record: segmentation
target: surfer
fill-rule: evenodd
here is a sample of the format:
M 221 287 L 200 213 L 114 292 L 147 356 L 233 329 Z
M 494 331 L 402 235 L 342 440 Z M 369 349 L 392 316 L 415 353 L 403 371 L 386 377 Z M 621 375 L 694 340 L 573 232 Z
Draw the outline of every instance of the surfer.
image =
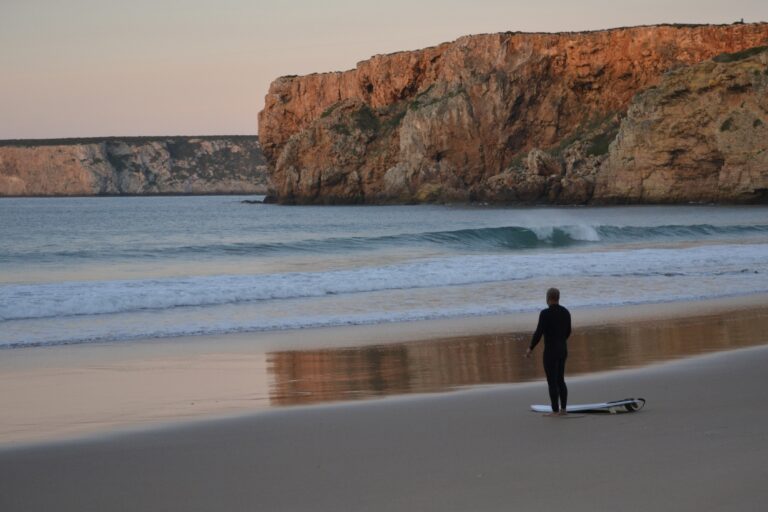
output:
M 548 308 L 541 311 L 537 327 L 525 355 L 526 358 L 530 358 L 532 352 L 543 335 L 544 339 L 544 348 L 543 363 L 547 379 L 552 411 L 548 416 L 561 416 L 566 414 L 568 392 L 564 377 L 567 354 L 567 340 L 571 333 L 571 319 L 569 311 L 559 304 L 560 291 L 555 288 L 550 288 L 546 294 Z

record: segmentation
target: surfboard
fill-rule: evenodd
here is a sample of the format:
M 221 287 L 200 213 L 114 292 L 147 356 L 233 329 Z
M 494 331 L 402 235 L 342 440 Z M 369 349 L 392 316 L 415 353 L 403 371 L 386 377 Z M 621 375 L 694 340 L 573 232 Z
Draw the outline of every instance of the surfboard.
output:
M 634 412 L 643 408 L 646 401 L 644 398 L 628 398 L 626 399 L 608 402 L 587 404 L 580 404 L 568 405 L 566 409 L 568 413 L 574 412 L 593 413 L 606 413 L 615 414 L 621 412 Z M 552 409 L 550 405 L 531 405 L 531 410 L 535 412 L 546 413 L 551 413 Z

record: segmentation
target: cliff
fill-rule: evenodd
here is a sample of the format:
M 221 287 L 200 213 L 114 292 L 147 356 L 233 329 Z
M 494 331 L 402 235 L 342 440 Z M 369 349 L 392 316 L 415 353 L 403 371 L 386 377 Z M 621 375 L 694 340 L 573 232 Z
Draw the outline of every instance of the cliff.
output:
M 621 123 L 622 141 L 632 129 L 625 118 L 635 94 L 660 84 L 664 73 L 697 64 L 724 53 L 737 52 L 768 43 L 768 23 L 717 26 L 650 26 L 581 33 L 541 34 L 508 33 L 471 36 L 423 50 L 375 56 L 350 71 L 281 78 L 272 83 L 259 116 L 260 140 L 270 165 L 271 193 L 281 203 L 326 203 L 440 201 L 512 201 L 574 203 L 609 201 L 658 201 L 666 198 L 606 184 L 609 176 L 620 179 L 634 171 L 623 168 L 622 156 L 607 156 Z M 696 200 L 706 196 L 698 192 L 693 200 L 684 193 L 669 197 L 673 201 Z M 716 194 L 717 200 L 747 200 L 745 195 Z M 647 108 L 638 103 L 633 112 Z M 606 179 L 599 178 L 606 165 Z
M 150 194 L 227 194 L 234 193 L 257 194 L 266 192 L 266 163 L 256 136 L 207 136 L 203 137 L 152 137 L 0 141 L 0 196 L 44 196 Z
M 743 52 L 722 55 L 704 63 L 669 72 L 660 84 L 637 95 L 633 101 L 597 177 L 595 196 L 604 202 L 768 202 L 768 47 L 759 47 Z

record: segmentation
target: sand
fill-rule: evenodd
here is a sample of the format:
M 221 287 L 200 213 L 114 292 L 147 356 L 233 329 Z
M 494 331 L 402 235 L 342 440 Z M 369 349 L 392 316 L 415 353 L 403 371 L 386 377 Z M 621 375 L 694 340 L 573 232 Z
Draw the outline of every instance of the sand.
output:
M 526 316 L 480 322 L 431 322 L 380 329 L 359 328 L 220 339 L 215 351 L 210 340 L 194 339 L 7 351 L 0 362 L 0 427 L 6 426 L 0 445 L 0 511 L 177 510 L 437 510 L 441 511 L 550 510 L 763 510 L 768 494 L 768 413 L 762 405 L 768 364 L 768 345 L 733 349 L 764 338 L 765 295 L 739 299 L 656 306 L 578 312 L 577 326 L 626 337 L 629 348 L 645 338 L 650 329 L 674 326 L 659 343 L 669 348 L 664 357 L 677 358 L 688 355 L 684 333 L 715 341 L 704 349 L 728 351 L 658 363 L 633 350 L 643 368 L 626 369 L 623 357 L 593 366 L 597 351 L 585 359 L 581 376 L 576 355 L 570 380 L 571 402 L 592 402 L 642 395 L 649 403 L 643 411 L 630 414 L 545 418 L 528 410 L 531 403 L 546 403 L 546 386 L 534 370 L 514 365 L 476 376 L 468 362 L 482 355 L 515 354 L 517 340 L 502 334 L 504 325 L 527 326 Z M 325 404 L 275 408 L 274 358 L 275 347 L 291 350 L 290 365 L 375 357 L 380 372 L 363 380 L 385 399 L 339 402 L 340 394 L 329 394 Z M 413 386 L 418 359 L 439 359 L 436 368 L 455 366 L 450 380 L 424 380 L 442 386 Z M 394 348 L 395 356 L 409 353 L 409 389 L 401 389 L 378 358 Z M 259 400 L 255 389 L 266 390 L 268 399 Z M 469 336 L 444 340 L 446 333 Z M 344 348 L 367 341 L 371 347 Z M 728 328 L 728 319 L 744 329 Z M 451 393 L 418 393 L 420 389 Z M 503 383 L 517 378 L 531 382 Z M 192 395 L 202 408 L 188 402 Z
M 536 321 L 535 313 L 384 325 L 127 342 L 5 350 L 0 357 L 0 433 L 0 445 L 78 438 L 104 432 L 258 412 L 277 406 L 379 397 L 407 393 L 450 391 L 462 387 L 538 380 L 544 376 L 540 364 L 522 361 L 521 357 Z M 765 342 L 763 333 L 768 331 L 768 296 L 759 295 L 730 299 L 574 311 L 575 326 L 568 372 L 572 375 L 647 364 L 706 351 L 726 350 Z
M 421 395 L 357 403 L 284 409 L 243 418 L 58 444 L 0 451 L 0 509 L 4 511 L 203 510 L 335 511 L 344 510 L 394 511 L 623 510 L 763 510 L 768 494 L 768 413 L 763 406 L 768 347 L 756 347 L 635 369 L 573 378 L 570 383 L 573 400 L 588 401 L 643 395 L 649 404 L 639 413 L 552 419 L 528 411 L 528 404 L 542 401 L 542 383 L 533 383 L 493 387 L 439 395 Z

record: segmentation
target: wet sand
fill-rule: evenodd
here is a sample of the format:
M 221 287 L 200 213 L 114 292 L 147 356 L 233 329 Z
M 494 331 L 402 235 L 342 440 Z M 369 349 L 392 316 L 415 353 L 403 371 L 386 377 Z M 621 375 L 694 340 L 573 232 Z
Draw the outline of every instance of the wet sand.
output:
M 761 346 L 685 359 L 642 368 L 571 378 L 569 388 L 574 401 L 595 401 L 641 395 L 649 401 L 642 412 L 550 419 L 528 411 L 529 404 L 543 401 L 543 384 L 538 382 L 487 387 L 435 395 L 416 394 L 383 400 L 279 409 L 248 417 L 73 442 L 0 450 L 0 508 L 3 512 L 137 510 L 402 511 L 614 510 L 635 511 L 763 510 L 768 493 L 768 412 L 763 406 L 768 347 Z
M 376 327 L 225 337 L 218 339 L 152 340 L 136 343 L 9 350 L 0 359 L 0 508 L 3 512 L 137 510 L 401 511 L 612 510 L 762 510 L 768 495 L 768 412 L 762 407 L 768 362 L 768 302 L 765 295 L 732 300 L 608 309 L 601 312 L 575 311 L 577 329 L 570 343 L 569 384 L 572 404 L 640 396 L 649 400 L 645 409 L 636 413 L 545 418 L 528 410 L 531 403 L 547 403 L 539 360 L 522 359 L 534 315 Z
M 453 391 L 467 387 L 528 382 L 544 378 L 538 359 L 521 359 L 535 321 L 535 314 L 390 325 L 138 342 L 6 350 L 0 360 L 0 447 L 68 439 L 98 434 L 268 411 L 277 407 L 369 399 L 399 395 Z M 692 303 L 574 311 L 576 328 L 570 343 L 569 376 L 629 368 L 707 352 L 727 350 L 765 343 L 768 330 L 768 298 L 762 295 Z

